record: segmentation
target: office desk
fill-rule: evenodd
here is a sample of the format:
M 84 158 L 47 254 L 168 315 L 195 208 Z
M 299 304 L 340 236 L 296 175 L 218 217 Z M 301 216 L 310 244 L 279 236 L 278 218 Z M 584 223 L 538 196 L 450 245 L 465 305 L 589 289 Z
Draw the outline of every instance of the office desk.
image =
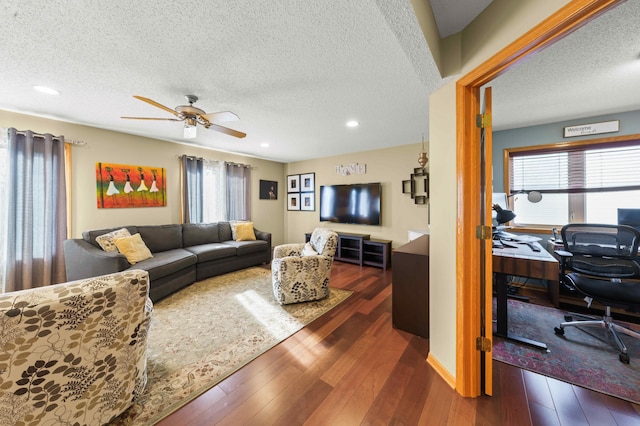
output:
M 515 244 L 518 248 L 494 248 L 492 260 L 496 281 L 497 301 L 497 331 L 495 335 L 529 345 L 540 349 L 547 350 L 547 344 L 519 336 L 509 335 L 508 330 L 508 311 L 507 276 L 510 275 L 540 279 L 552 281 L 558 279 L 558 260 L 548 252 L 538 243 L 533 243 L 541 249 L 538 253 L 525 244 Z

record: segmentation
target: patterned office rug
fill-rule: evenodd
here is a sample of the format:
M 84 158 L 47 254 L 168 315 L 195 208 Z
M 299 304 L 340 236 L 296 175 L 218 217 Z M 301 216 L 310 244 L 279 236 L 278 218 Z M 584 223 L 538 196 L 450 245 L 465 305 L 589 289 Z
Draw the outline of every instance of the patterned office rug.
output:
M 512 365 L 593 390 L 640 404 L 640 340 L 623 335 L 622 339 L 629 350 L 631 364 L 625 364 L 619 361 L 617 347 L 606 330 L 598 327 L 566 327 L 564 336 L 557 336 L 553 329 L 564 320 L 565 311 L 517 301 L 509 299 L 509 333 L 546 343 L 549 349 L 548 353 L 494 336 L 493 358 Z M 639 332 L 640 325 L 626 323 L 630 327 Z
M 161 301 L 155 305 L 148 345 L 148 384 L 141 398 L 112 424 L 119 425 L 152 425 L 187 403 L 251 361 L 345 300 L 351 295 L 351 291 L 331 288 L 330 297 L 319 301 L 282 306 L 277 303 L 273 296 L 270 271 L 262 268 L 251 268 L 198 282 Z

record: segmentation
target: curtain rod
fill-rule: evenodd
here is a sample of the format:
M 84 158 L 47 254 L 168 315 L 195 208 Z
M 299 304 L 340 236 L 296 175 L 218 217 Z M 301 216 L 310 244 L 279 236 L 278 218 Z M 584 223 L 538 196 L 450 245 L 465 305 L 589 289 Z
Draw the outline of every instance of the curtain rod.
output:
M 178 155 L 178 158 L 186 157 L 189 160 L 195 160 L 200 159 L 213 162 L 216 162 L 228 164 L 233 166 L 242 167 L 253 168 L 253 166 L 246 164 L 239 163 L 229 162 L 222 160 L 212 160 L 202 157 L 191 156 L 185 154 L 181 155 Z
M 65 139 L 64 142 L 67 143 L 74 145 L 83 146 L 87 144 L 85 141 L 77 140 L 74 139 L 70 140 Z M 43 137 L 46 135 L 40 133 L 34 132 L 30 132 L 35 136 Z M 21 135 L 26 136 L 27 132 L 25 131 L 18 131 L 17 129 L 16 133 Z M 59 137 L 51 135 L 55 138 Z

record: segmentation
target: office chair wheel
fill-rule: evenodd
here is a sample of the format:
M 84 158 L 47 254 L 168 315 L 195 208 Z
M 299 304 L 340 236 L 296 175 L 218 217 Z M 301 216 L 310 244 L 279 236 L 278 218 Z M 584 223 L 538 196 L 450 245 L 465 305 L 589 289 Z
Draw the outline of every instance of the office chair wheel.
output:
M 629 364 L 630 362 L 630 358 L 628 354 L 626 353 L 621 353 L 619 356 L 619 358 L 622 363 Z
M 564 334 L 564 329 L 560 327 L 555 327 L 554 330 L 556 335 L 563 336 Z
M 571 322 L 573 321 L 573 317 L 571 315 L 568 315 L 564 316 L 565 321 L 567 322 Z

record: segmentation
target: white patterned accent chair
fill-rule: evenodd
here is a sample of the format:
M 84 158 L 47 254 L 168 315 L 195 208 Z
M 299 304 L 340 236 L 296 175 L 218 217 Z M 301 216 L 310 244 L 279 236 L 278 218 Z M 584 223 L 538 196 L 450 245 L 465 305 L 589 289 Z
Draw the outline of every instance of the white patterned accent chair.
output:
M 0 295 L 0 425 L 106 425 L 127 409 L 145 388 L 147 379 L 146 360 L 147 338 L 153 307 L 148 295 L 149 285 L 148 272 L 141 270 L 129 270 L 123 272 Z
M 338 234 L 329 228 L 316 228 L 313 232 L 309 242 L 305 244 L 283 244 L 275 247 L 272 264 L 272 277 L 274 297 L 281 304 L 287 304 L 317 300 L 327 297 L 329 293 L 329 281 L 333 260 L 336 252 L 338 241 Z

